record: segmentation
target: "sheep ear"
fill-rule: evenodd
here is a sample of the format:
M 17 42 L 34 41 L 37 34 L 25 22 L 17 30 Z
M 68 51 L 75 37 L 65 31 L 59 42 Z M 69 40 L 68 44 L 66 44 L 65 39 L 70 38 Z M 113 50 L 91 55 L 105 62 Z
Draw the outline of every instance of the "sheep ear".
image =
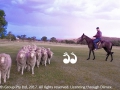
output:
M 84 33 L 83 34 L 84 36 Z

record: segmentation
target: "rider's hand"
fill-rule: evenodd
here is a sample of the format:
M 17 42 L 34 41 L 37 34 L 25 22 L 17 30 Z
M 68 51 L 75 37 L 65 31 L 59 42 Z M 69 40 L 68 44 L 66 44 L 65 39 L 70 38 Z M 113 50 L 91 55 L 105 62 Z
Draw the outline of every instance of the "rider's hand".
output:
M 92 37 L 93 40 L 97 38 L 93 37 Z

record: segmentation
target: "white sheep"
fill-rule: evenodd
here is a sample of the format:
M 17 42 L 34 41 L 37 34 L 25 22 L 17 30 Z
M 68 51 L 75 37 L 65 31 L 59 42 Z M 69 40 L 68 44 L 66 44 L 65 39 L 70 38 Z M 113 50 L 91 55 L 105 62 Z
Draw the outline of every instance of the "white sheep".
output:
M 40 48 L 37 48 L 36 53 L 36 61 L 37 67 L 39 67 L 41 60 L 42 55 L 41 50 Z
M 26 45 L 27 50 L 31 50 L 32 46 L 30 45 Z
M 6 76 L 8 80 L 10 76 L 10 72 L 12 61 L 10 55 L 3 53 L 1 54 L 0 55 L 0 85 L 1 83 L 1 79 L 3 78 L 5 84 L 6 82 Z
M 51 59 L 54 53 L 49 49 L 51 48 L 47 48 L 48 59 L 47 60 L 48 64 L 50 64 Z
M 26 64 L 27 56 L 26 52 L 21 50 L 22 51 L 18 52 L 16 60 L 17 62 L 18 73 L 20 70 L 21 68 L 21 72 L 22 76 L 25 68 L 26 68 Z
M 42 51 L 42 56 L 41 61 L 42 59 L 42 66 L 44 63 L 45 67 L 47 62 L 48 57 L 47 50 L 43 48 L 42 47 L 41 53 Z
M 29 50 L 27 46 L 23 46 L 18 52 L 23 51 L 27 52 L 25 53 L 29 52 Z
M 36 51 L 37 47 L 35 44 L 31 45 L 30 51 L 31 50 L 32 50 Z
M 29 72 L 31 68 L 32 70 L 32 74 L 34 74 L 34 69 L 36 62 L 36 52 L 33 50 L 32 50 L 28 52 L 27 57 L 28 55 L 27 60 L 27 64 L 28 70 Z

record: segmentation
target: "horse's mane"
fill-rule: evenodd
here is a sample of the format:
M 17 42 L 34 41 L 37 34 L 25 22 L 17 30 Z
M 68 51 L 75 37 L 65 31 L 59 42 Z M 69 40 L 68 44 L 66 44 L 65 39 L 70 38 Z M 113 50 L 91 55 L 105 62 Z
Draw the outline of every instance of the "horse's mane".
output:
M 88 39 L 93 40 L 91 38 L 84 34 Z

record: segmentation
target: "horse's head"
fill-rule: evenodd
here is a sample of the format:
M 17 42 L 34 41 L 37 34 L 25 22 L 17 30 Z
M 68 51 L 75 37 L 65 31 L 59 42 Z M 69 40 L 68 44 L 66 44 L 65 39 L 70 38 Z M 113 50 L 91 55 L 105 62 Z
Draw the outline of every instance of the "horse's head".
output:
M 77 43 L 79 43 L 83 41 L 86 37 L 86 34 L 85 36 L 84 32 L 82 36 L 78 38 Z

